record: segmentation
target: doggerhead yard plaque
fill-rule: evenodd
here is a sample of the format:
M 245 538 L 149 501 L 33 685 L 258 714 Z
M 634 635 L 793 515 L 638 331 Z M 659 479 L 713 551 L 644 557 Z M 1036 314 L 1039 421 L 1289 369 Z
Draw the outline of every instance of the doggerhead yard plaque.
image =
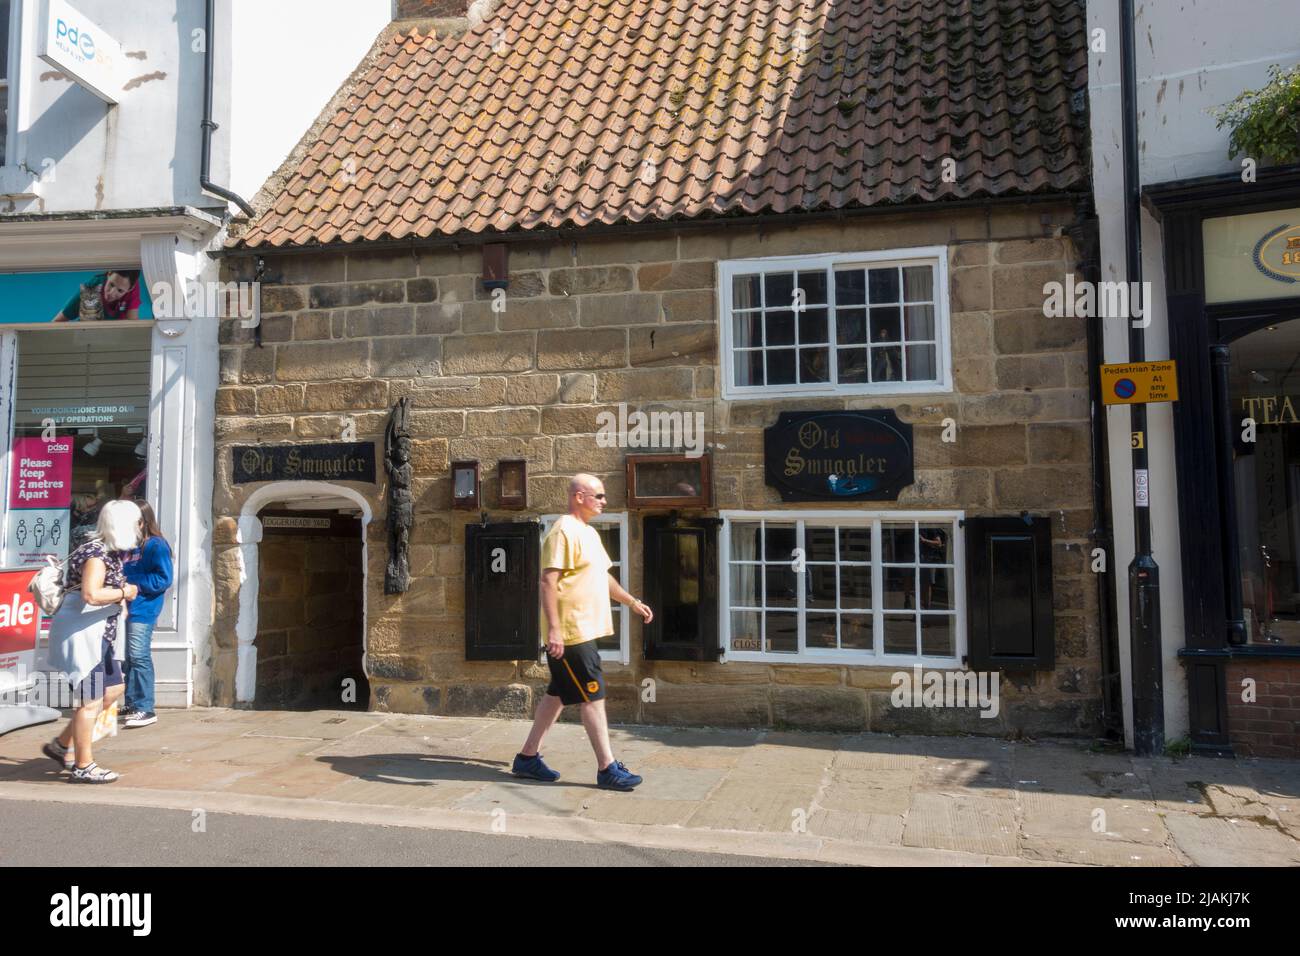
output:
M 374 442 L 233 446 L 233 477 L 235 483 L 288 480 L 351 481 L 375 483 L 376 477 L 376 458 Z
M 896 500 L 902 488 L 914 482 L 912 425 L 900 421 L 893 410 L 846 411 L 785 412 L 780 415 L 776 424 L 765 429 L 765 480 L 787 501 L 850 500 Z

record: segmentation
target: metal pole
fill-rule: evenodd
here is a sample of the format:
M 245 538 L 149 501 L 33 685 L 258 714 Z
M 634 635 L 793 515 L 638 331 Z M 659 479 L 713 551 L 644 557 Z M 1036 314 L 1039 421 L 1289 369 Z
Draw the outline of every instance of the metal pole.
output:
M 1134 493 L 1135 555 L 1129 567 L 1131 673 L 1135 753 L 1143 757 L 1164 752 L 1164 725 L 1161 635 L 1159 605 L 1159 570 L 1152 553 L 1149 499 L 1149 475 L 1146 404 L 1131 404 L 1131 431 L 1141 437 L 1131 451 Z M 1124 182 L 1126 277 L 1129 284 L 1129 363 L 1145 361 L 1144 325 L 1148 322 L 1152 304 L 1141 295 L 1144 317 L 1142 324 L 1131 321 L 1135 303 L 1142 285 L 1140 180 L 1138 160 L 1138 120 L 1136 103 L 1135 30 L 1133 0 L 1120 0 L 1122 47 L 1122 108 L 1124 123 Z

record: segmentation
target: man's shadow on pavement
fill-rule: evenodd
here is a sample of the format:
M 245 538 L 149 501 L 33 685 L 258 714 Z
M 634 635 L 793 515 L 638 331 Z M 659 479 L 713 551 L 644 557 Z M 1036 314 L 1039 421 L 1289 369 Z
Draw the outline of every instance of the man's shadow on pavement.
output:
M 501 780 L 503 772 L 508 773 L 508 766 L 505 762 L 464 756 L 429 753 L 389 753 L 357 756 L 325 755 L 315 757 L 318 761 L 329 765 L 337 772 L 350 775 L 366 781 L 421 786 L 441 781 L 454 782 L 492 782 Z
M 331 766 L 336 772 L 350 775 L 362 780 L 412 786 L 424 786 L 441 782 L 495 783 L 510 782 L 548 787 L 566 786 L 597 790 L 596 783 L 564 778 L 554 783 L 513 776 L 509 762 L 463 756 L 426 753 L 389 753 L 358 756 L 321 755 L 314 758 Z

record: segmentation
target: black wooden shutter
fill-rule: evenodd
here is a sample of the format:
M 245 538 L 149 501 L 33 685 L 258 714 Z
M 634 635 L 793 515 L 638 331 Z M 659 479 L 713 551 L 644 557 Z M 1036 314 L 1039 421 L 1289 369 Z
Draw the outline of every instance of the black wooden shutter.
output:
M 964 523 L 967 555 L 968 663 L 972 670 L 1051 669 L 1054 665 L 1054 637 L 1051 538 L 1051 522 L 1049 517 L 974 517 Z
M 466 526 L 466 660 L 532 660 L 538 657 L 541 642 L 539 635 L 539 524 L 535 521 Z
M 645 659 L 657 660 L 717 661 L 719 655 L 718 626 L 718 579 L 717 531 L 721 519 L 687 519 L 658 516 L 644 518 L 643 594 L 655 614 L 654 621 L 643 629 Z

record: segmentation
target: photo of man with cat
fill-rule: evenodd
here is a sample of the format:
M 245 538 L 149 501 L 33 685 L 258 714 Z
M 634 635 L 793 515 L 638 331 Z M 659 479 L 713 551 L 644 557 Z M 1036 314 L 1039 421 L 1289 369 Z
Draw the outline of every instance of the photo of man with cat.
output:
M 93 277 L 87 282 L 80 285 L 79 291 L 51 321 L 57 322 L 138 319 L 141 303 L 140 270 L 112 270 Z

